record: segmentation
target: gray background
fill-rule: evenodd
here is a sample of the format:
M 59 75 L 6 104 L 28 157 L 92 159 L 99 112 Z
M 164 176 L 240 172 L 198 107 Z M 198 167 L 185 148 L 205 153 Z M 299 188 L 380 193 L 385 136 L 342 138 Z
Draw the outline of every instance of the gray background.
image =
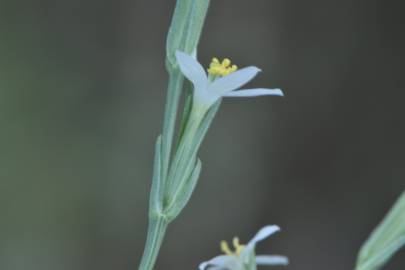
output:
M 405 187 L 404 99 L 404 21 L 402 1 L 348 0 L 343 1 L 323 0 L 294 1 L 290 0 L 213 0 L 199 48 L 199 58 L 206 66 L 212 56 L 230 57 L 240 66 L 257 65 L 264 71 L 250 86 L 279 87 L 285 91 L 286 98 L 226 99 L 200 152 L 203 163 L 201 180 L 190 204 L 170 228 L 156 269 L 195 269 L 200 262 L 219 253 L 218 241 L 237 235 L 245 242 L 264 224 L 279 224 L 284 231 L 259 245 L 258 253 L 276 253 L 288 255 L 292 261 L 289 267 L 276 269 L 352 269 L 357 251 L 370 232 Z M 151 173 L 153 145 L 161 127 L 167 77 L 163 66 L 165 37 L 175 1 L 96 0 L 61 0 L 11 1 L 1 0 L 0 5 L 0 180 L 0 268 L 6 270 L 136 269 L 142 252 L 147 224 L 147 204 Z M 405 268 L 404 250 L 384 269 L 397 270 Z

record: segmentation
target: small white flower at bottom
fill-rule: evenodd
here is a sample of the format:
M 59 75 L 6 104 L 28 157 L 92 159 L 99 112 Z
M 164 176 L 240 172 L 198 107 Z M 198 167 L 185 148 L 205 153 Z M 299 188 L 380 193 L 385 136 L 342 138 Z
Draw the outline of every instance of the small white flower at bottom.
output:
M 257 265 L 288 265 L 288 258 L 283 256 L 275 255 L 255 255 L 255 247 L 258 242 L 261 241 L 280 230 L 279 226 L 273 225 L 263 227 L 246 245 L 240 245 L 238 237 L 233 239 L 233 243 L 235 250 L 232 252 L 226 242 L 221 242 L 221 248 L 225 255 L 221 255 L 214 258 L 199 265 L 199 270 L 255 270 Z

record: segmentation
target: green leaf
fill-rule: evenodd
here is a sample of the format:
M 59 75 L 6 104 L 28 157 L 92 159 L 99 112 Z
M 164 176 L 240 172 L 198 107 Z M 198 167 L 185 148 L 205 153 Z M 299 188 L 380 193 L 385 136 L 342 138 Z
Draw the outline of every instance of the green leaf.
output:
M 166 63 L 169 70 L 177 66 L 177 62 L 175 56 L 175 52 L 179 50 L 189 54 L 193 53 L 196 49 L 202 30 L 210 0 L 178 0 L 176 6 L 172 21 L 167 38 L 166 47 L 167 59 Z
M 188 202 L 197 184 L 198 180 L 201 170 L 202 165 L 200 160 L 198 160 L 192 172 L 185 183 L 180 186 L 175 193 L 172 198 L 172 204 L 167 207 L 165 214 L 169 221 L 174 220 L 181 212 Z
M 193 87 L 191 82 L 190 81 L 186 81 L 184 86 L 185 90 L 185 95 L 184 108 L 181 121 L 180 124 L 180 128 L 177 145 L 177 148 L 184 134 L 185 129 L 187 125 L 192 107 L 193 97 Z
M 211 106 L 211 107 L 206 114 L 199 127 L 192 143 L 193 147 L 192 148 L 194 151 L 194 155 L 197 152 L 209 128 L 219 109 L 221 103 L 221 99 Z
M 191 196 L 197 182 L 201 167 L 201 162 L 199 161 L 195 162 L 198 150 L 220 106 L 220 101 L 219 101 L 213 105 L 202 118 L 203 119 L 190 117 L 189 121 L 199 121 L 197 122 L 189 123 L 193 126 L 197 126 L 197 129 L 191 128 L 191 131 L 186 128 L 185 133 L 179 146 L 171 166 L 169 175 L 165 185 L 165 194 L 163 208 L 164 214 L 168 216 L 168 218 L 173 219 L 178 215 L 185 206 Z
M 162 211 L 162 198 L 163 198 L 162 194 L 163 190 L 162 191 L 163 186 L 161 174 L 161 145 L 162 139 L 161 134 L 157 139 L 155 147 L 155 151 L 154 164 L 152 182 L 150 196 L 150 214 L 153 215 L 157 213 L 161 213 Z
M 401 247 L 405 245 L 405 191 L 394 205 L 386 216 L 375 230 L 374 230 L 369 238 L 360 250 L 356 266 L 356 270 L 376 270 L 381 268 Z
M 185 129 L 183 136 L 175 155 L 173 161 L 171 165 L 169 175 L 166 184 L 167 196 L 167 200 L 171 201 L 171 197 L 173 193 L 177 190 L 181 183 L 186 171 L 190 165 L 196 157 L 198 151 L 203 139 L 207 132 L 218 110 L 220 105 L 220 101 L 219 101 L 213 105 L 204 116 L 196 117 L 191 117 L 186 125 L 191 127 Z

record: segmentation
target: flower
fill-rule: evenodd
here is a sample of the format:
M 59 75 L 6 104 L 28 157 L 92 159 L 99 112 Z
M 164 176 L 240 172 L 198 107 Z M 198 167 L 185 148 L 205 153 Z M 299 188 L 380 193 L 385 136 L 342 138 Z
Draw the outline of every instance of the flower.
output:
M 283 96 L 283 92 L 279 89 L 271 89 L 261 88 L 236 90 L 247 83 L 255 77 L 261 69 L 253 66 L 246 67 L 239 70 L 236 65 L 231 65 L 231 61 L 228 59 L 224 59 L 221 63 L 217 58 L 213 58 L 208 70 L 209 76 L 208 76 L 199 62 L 193 57 L 180 51 L 176 51 L 176 56 L 180 69 L 184 76 L 192 82 L 194 86 L 194 102 L 198 103 L 198 105 L 208 108 L 218 100 L 223 97 L 248 97 L 268 95 L 272 95 Z
M 277 255 L 255 255 L 255 246 L 260 241 L 279 231 L 279 227 L 275 225 L 268 225 L 259 230 L 259 232 L 249 241 L 247 245 L 241 245 L 237 236 L 233 240 L 233 244 L 235 251 L 231 251 L 226 241 L 221 241 L 221 249 L 225 254 L 216 257 L 199 265 L 199 270 L 255 270 L 257 265 L 288 265 L 288 260 L 286 257 Z

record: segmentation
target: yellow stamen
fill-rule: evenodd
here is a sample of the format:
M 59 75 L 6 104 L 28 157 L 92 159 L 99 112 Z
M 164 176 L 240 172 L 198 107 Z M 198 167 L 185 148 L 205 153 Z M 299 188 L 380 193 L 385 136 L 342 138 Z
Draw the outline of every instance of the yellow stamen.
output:
M 232 65 L 230 68 L 230 73 L 236 71 L 238 69 L 237 65 Z
M 210 64 L 208 71 L 209 74 L 215 76 L 225 76 L 237 70 L 239 68 L 235 65 L 231 65 L 231 60 L 227 58 L 223 59 L 221 63 L 218 59 L 219 58 L 213 58 Z
M 239 257 L 242 251 L 244 250 L 245 246 L 240 244 L 239 239 L 238 237 L 234 237 L 232 243 L 235 251 L 232 251 L 226 241 L 221 241 L 220 245 L 221 251 L 225 254 L 229 256 L 232 256 Z
M 227 242 L 225 241 L 221 241 L 220 245 L 221 249 L 221 251 L 225 254 L 231 256 L 235 254 L 230 250 L 230 249 Z
M 226 68 L 230 66 L 231 62 L 230 59 L 226 58 L 222 61 L 222 66 Z
M 240 244 L 239 239 L 238 237 L 234 237 L 233 240 L 233 245 L 235 249 L 235 252 L 237 256 L 241 256 L 240 255 L 243 250 L 245 246 Z

